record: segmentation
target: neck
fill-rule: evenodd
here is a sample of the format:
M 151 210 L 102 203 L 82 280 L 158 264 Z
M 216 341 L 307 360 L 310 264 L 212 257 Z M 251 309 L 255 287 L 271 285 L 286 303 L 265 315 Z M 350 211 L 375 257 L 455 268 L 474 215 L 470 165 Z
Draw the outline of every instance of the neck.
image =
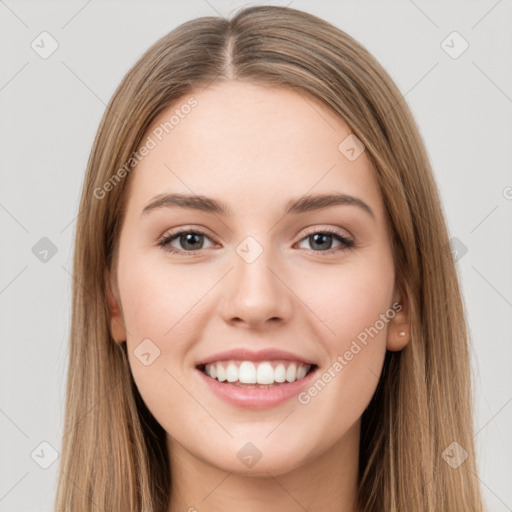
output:
M 265 471 L 263 476 L 242 474 L 216 467 L 203 459 L 198 458 L 174 439 L 168 437 L 167 441 L 171 468 L 171 492 L 168 512 L 238 512 L 242 509 L 246 512 L 279 512 L 292 510 L 314 512 L 360 512 L 357 503 L 358 471 L 360 425 L 358 421 L 336 444 L 323 453 L 307 455 L 302 464 L 283 473 L 276 474 L 271 471 Z

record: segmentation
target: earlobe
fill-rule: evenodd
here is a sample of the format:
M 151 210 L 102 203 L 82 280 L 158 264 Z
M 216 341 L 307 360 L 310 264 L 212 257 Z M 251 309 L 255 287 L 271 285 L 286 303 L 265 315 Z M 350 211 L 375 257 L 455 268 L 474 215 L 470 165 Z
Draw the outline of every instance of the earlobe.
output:
M 126 341 L 126 332 L 123 318 L 120 306 L 119 307 L 120 302 L 117 293 L 114 293 L 114 289 L 117 292 L 117 289 L 111 281 L 110 275 L 106 272 L 105 277 L 105 285 L 109 314 L 109 322 L 110 332 L 112 337 L 117 344 Z
M 410 337 L 409 330 L 409 324 L 404 324 L 406 325 L 391 326 L 388 332 L 386 348 L 391 351 L 398 351 L 402 350 L 406 346 L 409 341 Z
M 397 291 L 394 296 L 393 304 L 400 304 L 400 308 L 396 307 L 395 312 L 396 310 L 395 316 L 389 323 L 386 342 L 386 348 L 391 351 L 400 351 L 406 346 L 410 339 L 410 321 L 409 314 L 408 299 L 405 293 L 400 293 Z

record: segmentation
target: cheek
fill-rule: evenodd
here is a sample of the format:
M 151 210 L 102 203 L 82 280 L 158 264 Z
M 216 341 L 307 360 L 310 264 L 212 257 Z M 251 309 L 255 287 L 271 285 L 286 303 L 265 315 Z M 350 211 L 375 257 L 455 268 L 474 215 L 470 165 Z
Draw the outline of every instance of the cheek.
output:
M 127 344 L 129 361 L 135 383 L 145 403 L 160 424 L 169 427 L 169 419 L 183 414 L 183 403 L 191 407 L 186 414 L 190 423 L 195 421 L 196 416 L 201 417 L 201 409 L 193 410 L 194 404 L 186 390 L 190 369 L 186 366 L 190 364 L 189 350 L 200 337 L 205 322 L 202 318 L 204 302 L 200 300 L 207 290 L 215 284 L 215 275 L 204 275 L 205 280 L 194 278 L 194 272 L 190 266 L 188 272 L 177 266 L 173 267 L 165 262 L 150 264 L 142 258 L 138 259 L 134 256 L 120 262 L 118 271 L 124 318 L 127 330 Z
M 365 347 L 360 343 L 340 342 L 338 351 L 330 364 L 319 372 L 316 379 L 298 396 L 299 408 L 296 418 L 303 418 L 301 424 L 306 426 L 303 433 L 297 432 L 297 439 L 306 432 L 309 438 L 318 440 L 313 453 L 318 454 L 333 446 L 351 432 L 361 417 L 374 395 L 379 379 L 385 354 L 385 344 L 375 339 Z M 286 443 L 290 433 L 286 432 L 287 436 L 283 435 L 282 442 Z
M 369 336 L 369 329 L 375 338 L 381 340 L 385 337 L 389 321 L 394 315 L 391 305 L 394 277 L 392 262 L 386 258 L 381 258 L 380 263 L 372 261 L 323 270 L 315 275 L 314 279 L 296 281 L 295 288 L 299 296 L 304 299 L 311 313 L 310 323 L 319 327 L 318 338 L 322 340 L 331 355 L 349 349 L 351 340 L 358 339 L 363 343 Z
M 323 363 L 316 381 L 298 399 L 309 411 L 309 415 L 323 419 L 317 425 L 332 425 L 334 431 L 318 433 L 327 436 L 345 431 L 364 411 L 375 391 L 380 375 L 386 351 L 386 335 L 395 312 L 391 306 L 394 277 L 391 259 L 381 258 L 380 265 L 372 264 L 339 268 L 338 274 L 331 269 L 327 279 L 315 279 L 316 284 L 327 282 L 330 286 L 304 287 L 300 291 L 313 312 L 310 322 L 316 329 L 316 337 L 321 340 L 328 357 Z
M 180 270 L 179 266 L 173 266 L 164 261 L 154 263 L 146 261 L 141 257 L 138 262 L 135 258 L 126 261 L 119 269 L 123 282 L 121 292 L 123 304 L 123 311 L 127 328 L 133 339 L 153 338 L 162 342 L 171 338 L 177 332 L 181 330 L 183 324 L 189 324 L 196 314 L 195 308 L 200 298 L 214 282 L 211 278 L 211 284 L 195 277 L 193 271 Z

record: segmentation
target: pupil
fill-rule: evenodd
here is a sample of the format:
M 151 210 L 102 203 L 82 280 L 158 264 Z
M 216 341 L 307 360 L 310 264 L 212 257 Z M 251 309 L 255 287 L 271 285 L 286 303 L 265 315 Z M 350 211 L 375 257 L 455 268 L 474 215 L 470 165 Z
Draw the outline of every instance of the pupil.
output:
M 183 236 L 183 237 L 185 241 L 184 247 L 185 246 L 188 244 L 190 244 L 193 249 L 198 247 L 196 246 L 199 245 L 201 244 L 195 244 L 196 247 L 194 247 L 194 241 L 198 242 L 197 241 L 198 239 L 201 235 L 196 234 L 192 233 L 190 233 Z
M 320 237 L 323 242 L 332 237 L 332 235 L 324 234 L 315 234 L 314 236 L 313 234 L 314 244 L 317 244 Z M 323 247 L 325 247 L 325 243 L 323 245 Z M 319 247 L 322 248 L 322 246 Z

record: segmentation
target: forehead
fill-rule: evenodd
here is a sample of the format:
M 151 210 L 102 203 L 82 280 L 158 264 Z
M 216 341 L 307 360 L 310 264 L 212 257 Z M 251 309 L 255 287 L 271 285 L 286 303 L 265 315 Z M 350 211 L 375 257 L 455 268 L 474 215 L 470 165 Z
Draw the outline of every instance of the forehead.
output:
M 153 147 L 132 171 L 129 210 L 134 207 L 140 210 L 154 195 L 166 192 L 191 193 L 221 198 L 232 205 L 235 211 L 251 206 L 261 208 L 274 202 L 311 193 L 341 192 L 364 197 L 379 211 L 381 204 L 380 195 L 372 166 L 364 152 L 354 160 L 350 161 L 339 147 L 343 141 L 350 141 L 350 130 L 344 121 L 318 100 L 305 92 L 233 81 L 220 83 L 192 93 L 178 100 L 159 115 L 147 131 L 143 139 L 143 145 L 150 139 Z

